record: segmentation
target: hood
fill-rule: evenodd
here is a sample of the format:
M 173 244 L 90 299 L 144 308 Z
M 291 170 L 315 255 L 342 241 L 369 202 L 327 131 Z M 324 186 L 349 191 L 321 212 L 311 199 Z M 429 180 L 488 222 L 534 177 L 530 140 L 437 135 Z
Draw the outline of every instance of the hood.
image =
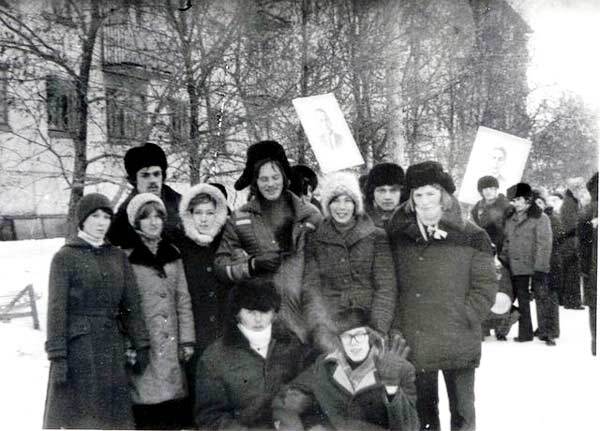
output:
M 202 183 L 194 186 L 183 194 L 179 207 L 179 213 L 186 236 L 199 245 L 206 246 L 210 244 L 219 233 L 223 227 L 227 219 L 228 210 L 226 198 L 220 190 L 216 187 L 206 183 Z M 192 213 L 188 211 L 188 207 L 193 198 L 201 194 L 208 194 L 216 203 L 216 216 L 213 224 L 206 232 L 202 232 L 197 229 L 193 220 Z

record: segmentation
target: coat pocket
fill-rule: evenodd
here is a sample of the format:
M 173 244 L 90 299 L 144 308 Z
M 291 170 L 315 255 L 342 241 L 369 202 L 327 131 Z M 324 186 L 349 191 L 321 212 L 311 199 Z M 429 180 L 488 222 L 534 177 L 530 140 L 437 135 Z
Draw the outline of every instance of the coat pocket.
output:
M 68 339 L 69 341 L 78 337 L 89 334 L 91 331 L 91 325 L 89 319 L 86 317 L 78 317 L 69 323 L 68 332 Z

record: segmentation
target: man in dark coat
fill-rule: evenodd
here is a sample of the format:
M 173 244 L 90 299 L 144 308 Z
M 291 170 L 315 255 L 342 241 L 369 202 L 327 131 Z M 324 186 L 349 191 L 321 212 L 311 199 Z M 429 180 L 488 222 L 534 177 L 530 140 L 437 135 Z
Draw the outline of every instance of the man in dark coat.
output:
M 510 203 L 506 197 L 502 194 L 498 194 L 499 184 L 497 179 L 492 176 L 483 176 L 478 180 L 477 187 L 478 191 L 482 197 L 476 204 L 471 211 L 471 215 L 474 222 L 488 233 L 492 242 L 496 248 L 496 252 L 499 252 L 502 246 L 505 214 L 506 210 L 510 207 Z
M 134 188 L 118 209 L 107 235 L 107 239 L 114 245 L 124 248 L 132 248 L 138 241 L 138 237 L 128 221 L 127 217 L 126 208 L 133 197 L 140 193 L 150 192 L 159 196 L 166 206 L 167 214 L 164 230 L 165 238 L 172 240 L 180 225 L 179 210 L 179 204 L 182 196 L 163 182 L 166 180 L 167 161 L 165 153 L 157 144 L 147 143 L 142 146 L 130 148 L 123 159 L 129 182 Z
M 392 163 L 381 163 L 373 167 L 368 175 L 365 186 L 365 205 L 367 213 L 373 221 L 376 227 L 384 228 L 394 211 L 401 204 L 401 198 L 402 188 L 404 184 L 404 171 L 399 165 Z
M 597 243 L 598 239 L 597 235 L 598 225 L 598 172 L 588 182 L 586 186 L 591 196 L 591 203 L 587 205 L 579 227 L 581 269 L 584 280 L 584 293 L 585 303 L 589 308 L 589 320 L 591 336 L 591 349 L 594 356 L 596 355 L 596 326 L 597 304 Z

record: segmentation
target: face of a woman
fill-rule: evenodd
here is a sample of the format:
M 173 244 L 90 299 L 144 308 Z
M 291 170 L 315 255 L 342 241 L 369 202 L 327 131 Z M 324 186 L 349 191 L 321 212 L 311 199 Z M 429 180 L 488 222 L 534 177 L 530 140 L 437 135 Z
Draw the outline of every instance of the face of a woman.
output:
M 259 192 L 266 200 L 273 201 L 278 199 L 281 195 L 283 191 L 284 181 L 283 175 L 275 163 L 267 162 L 260 167 L 257 180 L 257 187 Z
M 441 200 L 442 196 L 441 190 L 431 185 L 427 185 L 414 189 L 412 195 L 416 211 L 420 216 L 422 220 L 430 222 L 437 222 L 441 218 L 442 212 Z
M 257 310 L 250 310 L 242 307 L 237 316 L 239 322 L 246 328 L 250 330 L 256 331 L 260 331 L 265 329 L 272 323 L 275 314 L 273 310 L 271 310 L 264 312 Z
M 342 194 L 332 199 L 329 205 L 329 209 L 332 217 L 335 221 L 341 224 L 345 224 L 349 222 L 353 217 L 355 208 L 355 204 L 353 200 L 347 194 Z
M 340 337 L 346 356 L 354 362 L 362 362 L 367 356 L 370 350 L 369 337 L 366 327 L 357 327 L 341 333 Z
M 194 207 L 192 211 L 192 217 L 195 227 L 199 230 L 205 230 L 209 229 L 213 226 L 216 214 L 216 209 L 214 203 L 210 202 L 201 202 Z
M 140 219 L 140 230 L 147 235 L 151 237 L 158 237 L 161 235 L 163 228 L 163 220 L 156 209 L 154 209 L 144 218 Z
M 107 232 L 111 222 L 111 217 L 108 213 L 101 209 L 97 209 L 86 218 L 82 226 L 82 230 L 87 234 L 94 238 L 103 239 Z

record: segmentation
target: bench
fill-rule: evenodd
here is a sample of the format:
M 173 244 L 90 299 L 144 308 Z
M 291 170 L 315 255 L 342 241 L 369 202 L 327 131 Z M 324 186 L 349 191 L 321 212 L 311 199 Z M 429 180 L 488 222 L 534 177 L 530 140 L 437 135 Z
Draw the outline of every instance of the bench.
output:
M 23 289 L 17 292 L 5 294 L 0 294 L 0 321 L 9 322 L 14 318 L 27 317 L 31 316 L 33 320 L 33 327 L 38 330 L 40 329 L 39 320 L 36 303 L 36 300 L 40 298 L 40 294 L 36 297 L 32 284 L 29 284 Z

